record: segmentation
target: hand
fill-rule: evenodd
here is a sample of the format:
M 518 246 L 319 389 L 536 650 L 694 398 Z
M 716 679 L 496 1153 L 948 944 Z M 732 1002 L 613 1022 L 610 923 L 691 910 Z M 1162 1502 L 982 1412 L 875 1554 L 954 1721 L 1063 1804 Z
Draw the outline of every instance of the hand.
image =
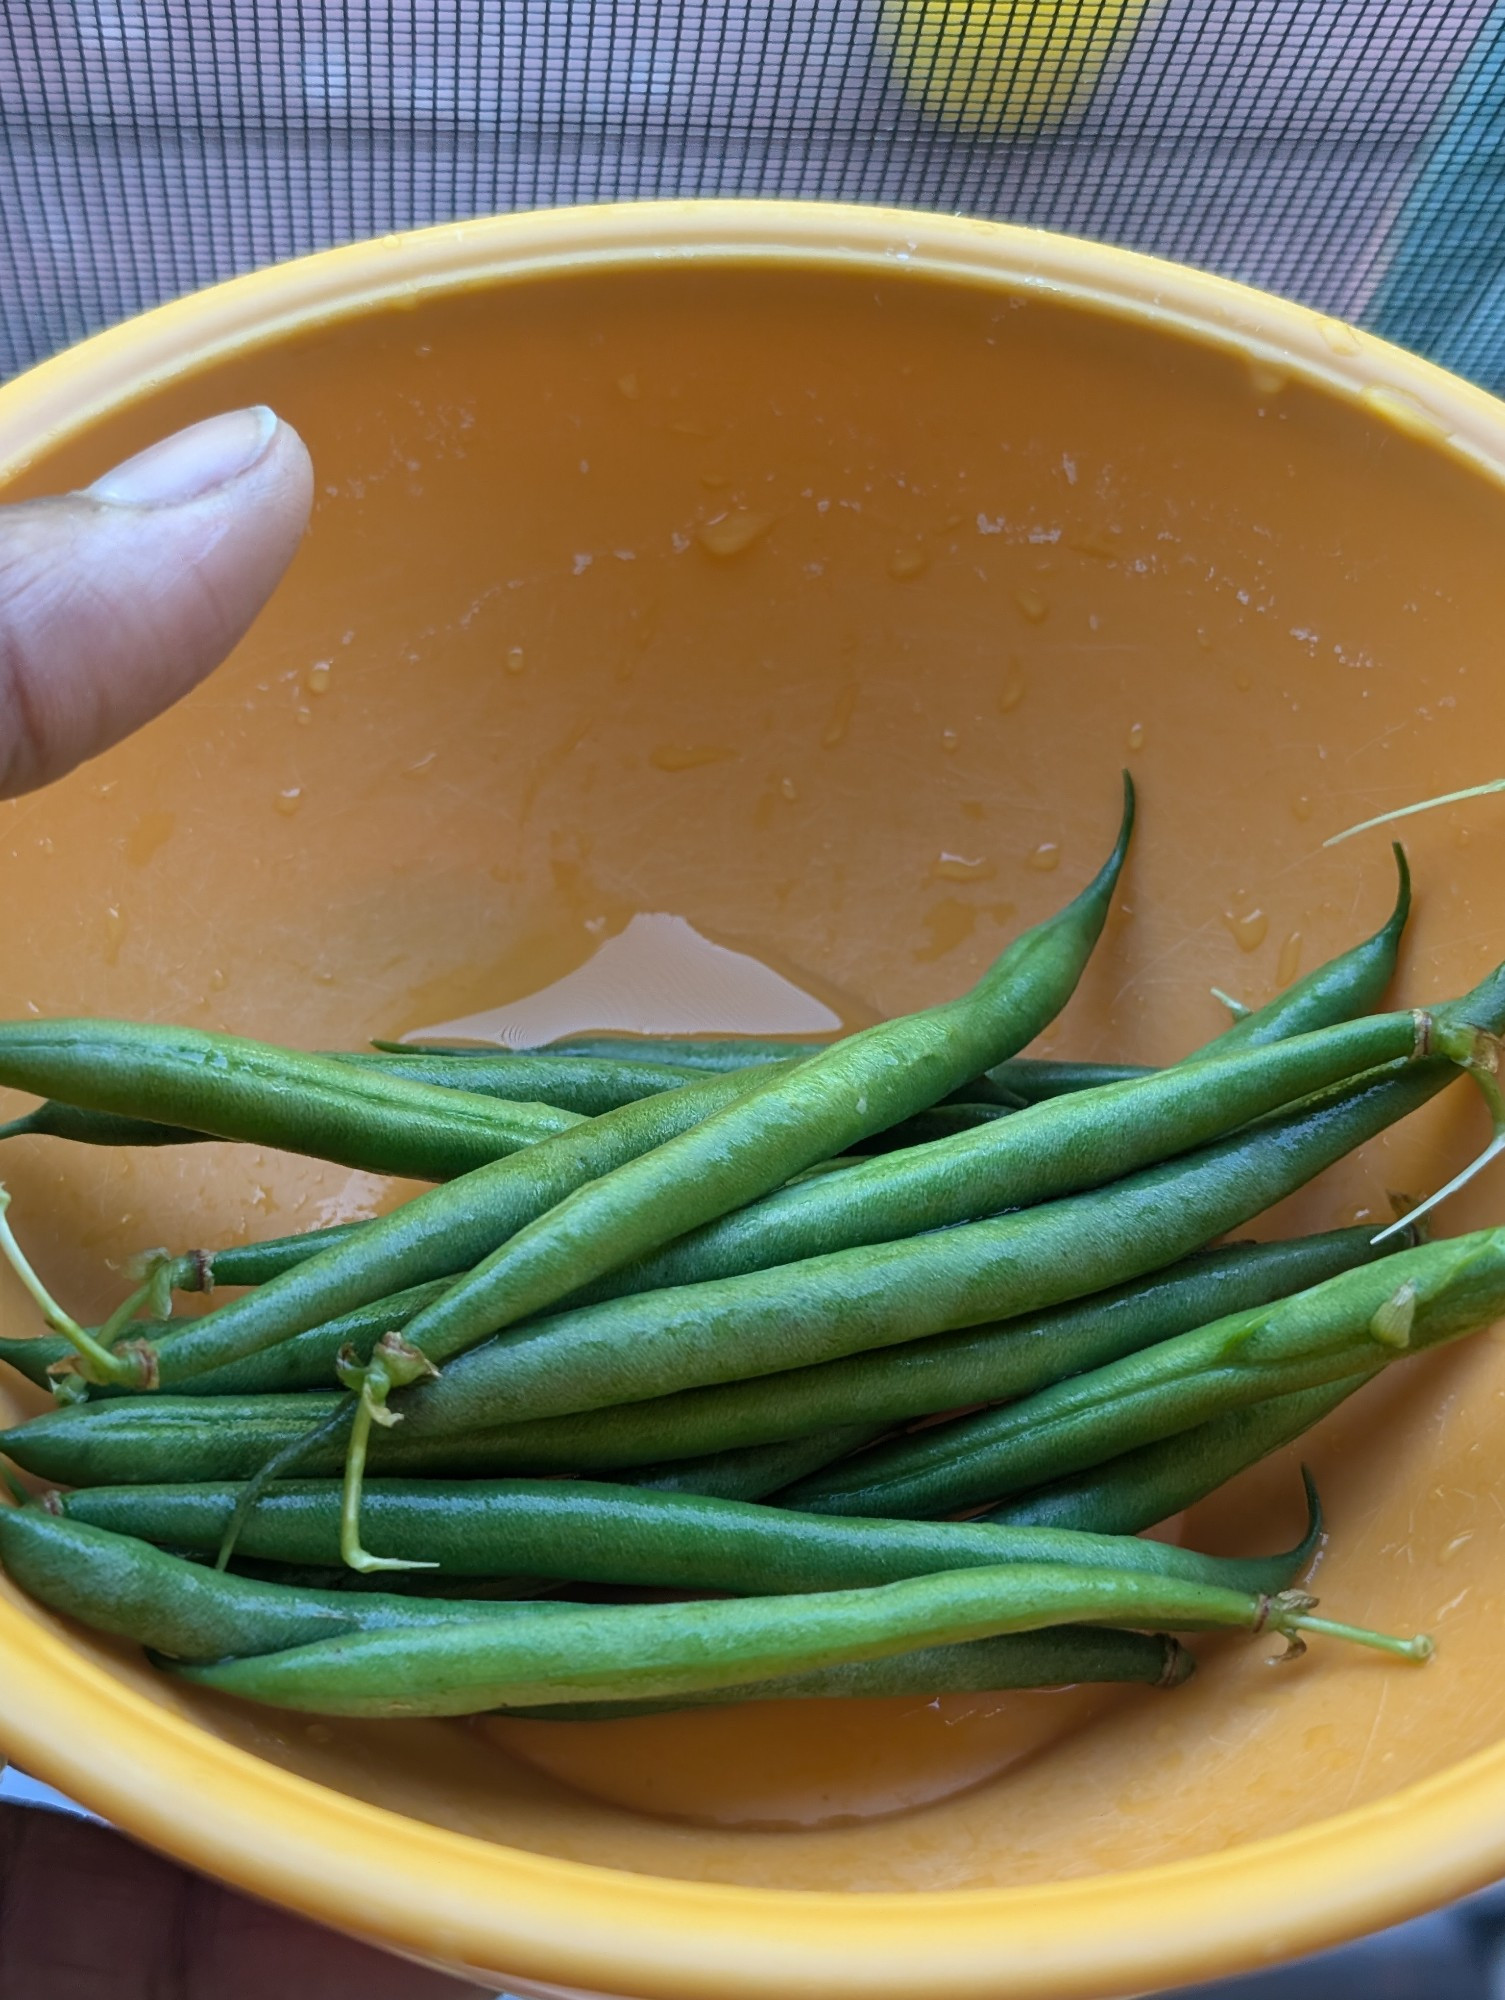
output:
M 255 2000 L 478 2000 L 484 1990 L 419 1968 L 228 1891 L 130 1843 L 95 1823 L 28 1806 L 0 1805 L 0 1994 L 23 2000 Z
M 310 462 L 300 438 L 268 410 L 226 413 L 177 434 L 107 473 L 81 493 L 0 508 L 0 797 L 46 784 L 141 726 L 196 685 L 236 644 L 279 581 L 305 530 L 313 492 Z M 458 2000 L 475 1991 L 241 1897 L 142 1850 L 98 1824 L 24 1807 L 0 1806 L 0 1993 L 38 2000 L 216 2000 Z
M 50 782 L 147 722 L 195 686 L 234 647 L 281 578 L 306 528 L 313 493 L 309 456 L 295 432 L 267 409 L 252 409 L 219 415 L 176 434 L 101 476 L 86 491 L 0 508 L 0 797 Z

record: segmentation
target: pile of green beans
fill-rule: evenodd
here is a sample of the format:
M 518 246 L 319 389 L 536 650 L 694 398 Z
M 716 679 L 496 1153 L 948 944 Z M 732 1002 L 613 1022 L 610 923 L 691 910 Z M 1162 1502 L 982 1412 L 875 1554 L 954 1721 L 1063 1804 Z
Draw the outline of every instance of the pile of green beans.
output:
M 1277 1554 L 1206 1553 L 1143 1534 L 1304 1432 L 1392 1361 L 1461 1337 L 1505 1311 L 1505 1229 L 1432 1242 L 1419 1218 L 1271 1243 L 1224 1239 L 1469 1072 L 1505 1130 L 1496 1037 L 1505 1031 L 1505 966 L 1458 1000 L 1383 1012 L 1411 904 L 1403 854 L 1395 907 L 1378 931 L 1167 1068 L 1024 1055 L 1071 997 L 1101 933 L 1128 854 L 1135 804 L 1128 786 L 1118 836 L 1100 872 L 1058 914 L 1016 938 L 970 993 L 829 1042 L 593 1034 L 522 1052 L 416 1042 L 311 1054 L 194 1030 L 89 1019 L 0 1023 L 0 1082 L 44 1100 L 0 1130 L 12 1142 L 169 1146 L 218 1137 L 435 1183 L 377 1219 L 257 1244 L 146 1254 L 105 1322 L 81 1327 L 28 1263 L 0 1194 L 0 1245 L 36 1304 L 43 1328 L 0 1339 L 0 1359 L 55 1404 L 0 1433 L 0 1451 L 44 1491 L 0 1512 L 0 1563 L 39 1604 L 145 1648 L 164 1671 L 258 1703 L 361 1718 L 506 1711 L 579 1720 L 738 1700 L 850 1698 L 1097 1681 L 1174 1688 L 1194 1670 L 1181 1635 L 1222 1628 L 1347 1639 L 1418 1661 L 1431 1645 L 1324 1620 L 1299 1587 L 1323 1528 L 1314 1488 L 1302 1540 Z M 233 1292 L 197 1317 L 174 1316 L 175 1293 Z

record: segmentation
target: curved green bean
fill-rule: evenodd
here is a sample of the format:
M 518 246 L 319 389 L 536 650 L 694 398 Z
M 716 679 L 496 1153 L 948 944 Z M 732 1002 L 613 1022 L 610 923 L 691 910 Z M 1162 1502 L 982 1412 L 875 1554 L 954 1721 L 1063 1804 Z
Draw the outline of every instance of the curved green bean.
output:
M 0 1561 L 13 1581 L 38 1601 L 97 1630 L 129 1639 L 176 1659 L 208 1661 L 248 1653 L 272 1652 L 353 1631 L 406 1629 L 453 1619 L 468 1623 L 492 1616 L 523 1616 L 562 1608 L 554 1600 L 441 1600 L 361 1591 L 315 1590 L 225 1574 L 179 1558 L 129 1534 L 117 1534 L 34 1507 L 0 1507 Z
M 1369 1374 L 1388 1360 L 1446 1343 L 1486 1325 L 1505 1310 L 1505 1228 L 1411 1248 L 1373 1267 L 1356 1269 L 1270 1307 L 1232 1315 L 1009 1405 L 874 1449 L 794 1484 L 779 1497 L 789 1507 L 847 1515 L 941 1515 L 1054 1480 L 1220 1417 L 1231 1409 Z
M 1133 1534 L 1173 1517 L 1243 1471 L 1303 1435 L 1378 1372 L 1371 1369 L 1322 1386 L 1231 1410 L 1223 1416 L 1010 1498 L 978 1517 L 1008 1525 L 1049 1525 L 1095 1532 Z
M 363 1496 L 367 1523 L 401 1557 L 427 1559 L 444 1575 L 485 1577 L 501 1573 L 570 1578 L 577 1582 L 758 1595 L 870 1586 L 915 1575 L 1008 1563 L 1058 1563 L 1176 1577 L 1250 1591 L 1278 1592 L 1307 1565 L 1320 1533 L 1319 1510 L 1299 1546 L 1268 1558 L 1225 1559 L 1135 1537 L 1084 1536 L 1046 1529 L 1005 1529 L 960 1522 L 841 1520 L 744 1502 L 628 1486 L 562 1481 L 371 1480 Z M 233 1485 L 93 1487 L 60 1500 L 67 1518 L 196 1554 L 216 1551 L 239 1495 Z M 302 1566 L 340 1560 L 341 1494 L 337 1481 L 292 1480 L 272 1485 L 241 1531 L 241 1555 Z
M 504 1104 L 495 1099 L 382 1075 L 338 1060 L 186 1028 L 84 1019 L 0 1022 L 0 1082 L 90 1113 L 107 1113 L 133 1120 L 155 1118 L 198 1134 L 265 1145 L 322 1158 L 362 1170 L 444 1182 L 577 1124 L 577 1116 L 540 1103 Z
M 311 1713 L 377 1717 L 453 1716 L 487 1710 L 609 1698 L 664 1699 L 963 1641 L 1076 1623 L 1177 1630 L 1228 1628 L 1271 1632 L 1299 1642 L 1307 1632 L 1346 1637 L 1416 1661 L 1430 1656 L 1430 1640 L 1387 1639 L 1311 1617 L 1312 1599 L 1292 1592 L 1275 1598 L 1136 1573 L 1019 1564 L 923 1577 L 874 1588 L 780 1598 L 732 1599 L 690 1604 L 613 1606 L 527 1619 L 503 1618 L 417 1630 L 349 1634 L 269 1655 L 176 1670 L 186 1680 L 250 1700 Z
M 1399 878 L 1396 902 L 1387 922 L 1372 936 L 1292 984 L 1263 1007 L 1246 1014 L 1197 1051 L 1197 1057 L 1267 1045 L 1284 1038 L 1366 1014 L 1378 1006 L 1393 976 L 1411 905 L 1411 882 L 1408 860 L 1399 842 L 1391 844 Z
M 1093 1683 L 1141 1684 L 1161 1688 L 1183 1685 L 1195 1670 L 1195 1658 L 1172 1637 L 1085 1626 L 1066 1626 L 913 1651 L 882 1660 L 851 1663 L 815 1671 L 655 1701 L 606 1701 L 538 1706 L 513 1712 L 534 1721 L 605 1721 L 712 1705 L 811 1699 L 881 1699 L 899 1696 L 1050 1688 Z

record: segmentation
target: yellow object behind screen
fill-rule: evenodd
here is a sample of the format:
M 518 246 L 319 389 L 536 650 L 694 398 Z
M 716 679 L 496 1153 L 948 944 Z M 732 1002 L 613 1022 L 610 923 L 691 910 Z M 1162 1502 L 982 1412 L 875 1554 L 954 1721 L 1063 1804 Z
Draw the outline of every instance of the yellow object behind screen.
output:
M 1056 127 L 1087 103 L 1110 56 L 1128 42 L 1151 0 L 882 0 L 879 36 L 910 98 L 933 116 L 961 132 L 992 136 L 1027 136 Z

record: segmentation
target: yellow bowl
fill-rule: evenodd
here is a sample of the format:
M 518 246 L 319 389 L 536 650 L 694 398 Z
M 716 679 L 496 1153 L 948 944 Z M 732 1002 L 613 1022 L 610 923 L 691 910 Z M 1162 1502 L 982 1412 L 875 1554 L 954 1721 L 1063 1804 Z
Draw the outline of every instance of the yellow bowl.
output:
M 711 203 L 542 214 L 387 238 L 239 280 L 106 333 L 0 390 L 0 475 L 8 498 L 74 486 L 177 424 L 243 401 L 274 404 L 311 444 L 320 494 L 312 533 L 281 593 L 226 669 L 167 718 L 49 792 L 0 809 L 1 1012 L 142 1014 L 326 1045 L 447 1019 L 524 994 L 578 965 L 637 912 L 669 913 L 812 984 L 843 1012 L 892 1011 L 961 987 L 1011 931 L 1061 901 L 1105 851 L 1123 761 L 1143 790 L 1139 846 L 1099 956 L 1050 1045 L 1077 1054 L 1168 1058 L 1218 1027 L 1213 983 L 1256 1001 L 1379 921 L 1394 884 L 1382 836 L 1324 852 L 1323 837 L 1372 811 L 1498 774 L 1504 697 L 1497 662 L 1505 407 L 1416 360 L 1292 305 L 1122 252 L 984 224 L 854 209 Z M 1414 1672 L 1328 1649 L 1272 1674 L 1259 1646 L 1216 1647 L 1187 1691 L 1116 1700 L 990 1782 L 938 1795 L 1009 1760 L 1010 1715 L 894 1708 L 808 1723 L 614 1725 L 585 1754 L 539 1724 L 502 1737 L 444 1724 L 333 1727 L 192 1696 L 7 1592 L 0 1604 L 0 1732 L 9 1755 L 146 1840 L 266 1897 L 416 1956 L 523 1987 L 721 1999 L 1115 1995 L 1246 1966 L 1392 1921 L 1482 1882 L 1505 1866 L 1505 1681 L 1496 1670 L 1504 1480 L 1494 1442 L 1505 1358 L 1490 1335 L 1366 1391 L 1310 1447 L 1332 1515 L 1323 1596 L 1345 1615 L 1438 1634 L 1438 1660 Z M 35 1257 L 76 1310 L 112 1299 L 127 1249 L 279 1232 L 372 1208 L 371 1178 L 222 1148 L 111 1157 L 25 1140 L 3 1162 Z M 1457 991 L 1500 953 L 1505 813 L 1485 801 L 1413 823 L 1419 901 L 1405 993 Z M 1478 1134 L 1479 1108 L 1458 1092 L 1278 1214 L 1281 1228 L 1384 1213 L 1387 1188 L 1421 1189 Z M 640 1807 L 749 1785 L 782 1742 L 820 1768 L 829 1803 L 932 1797 L 899 1816 L 771 1831 L 670 1821 Z M 1294 1518 L 1290 1455 L 1198 1511 L 1191 1529 L 1211 1547 L 1268 1545 Z M 955 1727 L 983 1748 L 924 1783 Z M 1457 1227 L 1497 1214 L 1498 1182 L 1457 1205 Z

